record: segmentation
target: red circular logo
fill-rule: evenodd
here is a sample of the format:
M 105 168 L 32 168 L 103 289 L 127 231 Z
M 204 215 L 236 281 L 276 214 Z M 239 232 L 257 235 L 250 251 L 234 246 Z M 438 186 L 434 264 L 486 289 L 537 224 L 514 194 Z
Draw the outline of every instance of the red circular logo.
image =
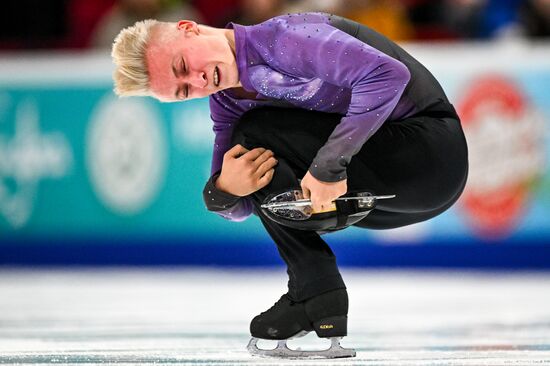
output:
M 465 212 L 469 222 L 476 232 L 486 238 L 494 238 L 506 236 L 512 232 L 521 217 L 534 181 L 543 174 L 544 162 L 543 121 L 534 109 L 530 107 L 519 87 L 503 77 L 492 76 L 474 80 L 471 86 L 458 106 L 458 112 L 461 117 L 468 144 L 470 169 L 468 183 L 461 200 Z

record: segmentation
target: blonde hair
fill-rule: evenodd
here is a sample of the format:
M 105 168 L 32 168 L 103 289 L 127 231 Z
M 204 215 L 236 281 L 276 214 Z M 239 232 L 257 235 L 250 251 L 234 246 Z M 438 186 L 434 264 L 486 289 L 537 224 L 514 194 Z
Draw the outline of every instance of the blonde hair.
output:
M 153 28 L 162 22 L 151 19 L 137 22 L 133 25 L 122 30 L 115 39 L 113 45 L 111 55 L 116 66 L 113 76 L 115 85 L 114 90 L 117 95 L 122 96 L 152 96 L 149 86 L 149 75 L 146 62 L 146 52 Z

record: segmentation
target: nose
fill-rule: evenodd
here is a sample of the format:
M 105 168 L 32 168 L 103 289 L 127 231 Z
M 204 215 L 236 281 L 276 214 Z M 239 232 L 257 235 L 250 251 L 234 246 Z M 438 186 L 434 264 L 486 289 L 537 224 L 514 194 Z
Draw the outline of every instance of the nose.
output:
M 205 72 L 201 71 L 195 71 L 190 73 L 188 81 L 192 86 L 203 88 L 207 86 L 208 80 L 207 80 Z

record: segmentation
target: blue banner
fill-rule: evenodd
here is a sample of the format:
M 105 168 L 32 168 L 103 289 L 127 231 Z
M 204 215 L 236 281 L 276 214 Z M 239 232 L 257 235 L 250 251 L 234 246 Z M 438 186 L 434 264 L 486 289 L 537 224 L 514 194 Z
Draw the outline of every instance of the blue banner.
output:
M 174 263 L 250 265 L 279 263 L 274 247 L 256 216 L 239 223 L 226 221 L 206 210 L 202 201 L 202 189 L 209 175 L 213 133 L 206 99 L 166 104 L 147 98 L 118 98 L 111 92 L 110 65 L 104 56 L 74 56 L 38 57 L 22 56 L 25 62 L 7 57 L 0 60 L 0 239 L 0 263 Z M 373 231 L 355 228 L 324 236 L 335 248 L 343 265 L 438 265 L 449 266 L 473 263 L 468 253 L 485 256 L 482 262 L 489 266 L 550 267 L 550 123 L 550 51 L 545 48 L 519 60 L 509 59 L 503 64 L 496 55 L 506 56 L 507 50 L 494 51 L 493 56 L 471 46 L 458 49 L 413 48 L 412 52 L 434 72 L 460 114 L 469 145 L 470 172 L 466 190 L 457 204 L 442 215 L 426 222 L 393 230 Z M 461 53 L 478 62 L 464 64 L 456 60 Z

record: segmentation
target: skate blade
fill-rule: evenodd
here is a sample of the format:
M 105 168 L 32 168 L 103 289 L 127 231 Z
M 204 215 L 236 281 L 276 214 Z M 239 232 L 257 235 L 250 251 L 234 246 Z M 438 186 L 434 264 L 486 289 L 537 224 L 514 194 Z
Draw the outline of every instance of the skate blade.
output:
M 331 342 L 330 348 L 325 350 L 293 350 L 287 347 L 287 340 L 279 340 L 276 348 L 272 349 L 261 349 L 257 347 L 258 338 L 252 337 L 247 347 L 248 350 L 252 355 L 264 357 L 270 357 L 292 359 L 301 359 L 324 358 L 329 359 L 338 358 L 355 357 L 357 352 L 353 349 L 349 349 L 343 348 L 340 344 L 341 337 L 336 337 L 330 338 Z

